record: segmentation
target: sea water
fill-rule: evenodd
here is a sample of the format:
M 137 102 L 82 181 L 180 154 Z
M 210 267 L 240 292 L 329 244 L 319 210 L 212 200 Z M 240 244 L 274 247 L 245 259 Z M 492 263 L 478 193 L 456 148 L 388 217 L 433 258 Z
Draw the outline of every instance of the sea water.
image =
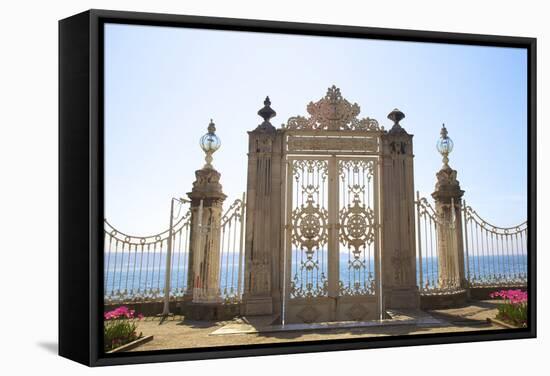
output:
M 154 252 L 145 253 L 135 252 L 106 252 L 104 260 L 104 296 L 124 291 L 135 294 L 147 291 L 156 291 L 158 296 L 163 296 L 166 267 L 166 253 Z M 469 268 L 465 269 L 470 275 L 470 281 L 488 280 L 499 277 L 511 279 L 521 275 L 525 278 L 527 274 L 527 257 L 524 253 L 517 255 L 501 255 L 469 256 L 468 261 Z M 372 258 L 364 260 L 364 266 L 359 269 L 353 269 L 352 258 L 346 253 L 341 253 L 339 264 L 340 281 L 345 285 L 352 285 L 357 281 L 364 283 L 365 279 L 374 278 L 375 265 Z M 220 273 L 220 288 L 223 294 L 230 294 L 232 288 L 235 293 L 239 282 L 239 258 L 237 253 L 227 252 L 222 255 Z M 186 287 L 188 275 L 187 264 L 188 254 L 179 252 L 172 255 L 171 280 L 171 291 L 175 292 L 180 291 Z M 290 274 L 291 279 L 297 277 L 299 281 L 308 281 L 314 284 L 321 283 L 322 274 L 326 279 L 327 273 L 326 251 L 316 268 L 308 274 L 302 271 L 300 267 L 300 260 L 294 260 Z M 438 260 L 434 257 L 424 257 L 422 261 L 422 285 L 437 283 L 438 269 Z M 420 282 L 420 265 L 417 258 L 417 282 Z M 241 263 L 241 283 L 243 279 L 244 263 Z

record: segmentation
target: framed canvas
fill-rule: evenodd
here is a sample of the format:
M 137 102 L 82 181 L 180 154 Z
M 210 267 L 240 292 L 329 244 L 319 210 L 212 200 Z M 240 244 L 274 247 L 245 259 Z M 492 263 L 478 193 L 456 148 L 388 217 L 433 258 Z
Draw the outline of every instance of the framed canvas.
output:
M 91 10 L 59 21 L 59 300 L 59 354 L 89 366 L 525 338 L 536 337 L 536 83 L 536 39 L 529 38 L 96 10 Z

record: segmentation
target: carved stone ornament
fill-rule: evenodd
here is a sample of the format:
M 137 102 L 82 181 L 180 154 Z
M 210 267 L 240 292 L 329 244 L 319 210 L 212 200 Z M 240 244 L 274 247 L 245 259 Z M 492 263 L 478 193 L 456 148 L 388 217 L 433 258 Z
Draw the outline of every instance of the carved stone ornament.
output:
M 301 319 L 302 321 L 306 323 L 310 323 L 315 322 L 320 315 L 320 312 L 315 308 L 311 306 L 305 306 L 297 315 L 297 317 Z
M 447 166 L 438 171 L 436 175 L 437 179 L 436 187 L 436 191 L 442 188 L 455 188 L 460 189 L 460 185 L 457 179 L 457 171 L 451 168 L 447 164 Z
M 396 249 L 394 254 L 391 259 L 392 265 L 394 269 L 394 280 L 397 285 L 403 285 L 407 280 L 408 276 L 407 272 L 408 270 L 407 265 L 409 265 L 411 260 L 410 256 L 408 251 L 403 251 L 400 249 Z
M 251 284 L 250 291 L 252 295 L 265 292 L 270 290 L 271 286 L 270 282 L 269 269 L 268 265 L 265 261 L 259 260 L 253 260 L 251 263 L 251 271 L 252 269 L 251 278 Z
M 196 179 L 193 183 L 192 192 L 188 193 L 189 198 L 196 201 L 203 199 L 207 200 L 212 199 L 215 201 L 223 201 L 226 197 L 222 190 L 222 186 L 220 183 L 220 173 L 212 168 L 207 168 L 195 171 Z
M 364 319 L 368 315 L 369 311 L 366 307 L 360 304 L 355 304 L 347 311 L 347 315 L 351 320 L 356 321 L 360 321 Z
M 370 152 L 375 153 L 378 149 L 378 145 L 377 138 L 360 137 L 354 138 L 345 138 L 336 136 L 332 137 L 328 136 L 289 136 L 287 146 L 289 152 L 312 152 L 347 152 L 352 153 L 363 152 Z
M 288 129 L 331 130 L 361 130 L 380 131 L 381 128 L 376 120 L 368 118 L 358 119 L 357 117 L 360 112 L 360 106 L 356 103 L 352 104 L 341 96 L 340 89 L 333 85 L 327 92 L 325 97 L 316 102 L 310 102 L 307 107 L 307 111 L 311 116 L 307 118 L 301 116 L 291 117 L 284 128 Z

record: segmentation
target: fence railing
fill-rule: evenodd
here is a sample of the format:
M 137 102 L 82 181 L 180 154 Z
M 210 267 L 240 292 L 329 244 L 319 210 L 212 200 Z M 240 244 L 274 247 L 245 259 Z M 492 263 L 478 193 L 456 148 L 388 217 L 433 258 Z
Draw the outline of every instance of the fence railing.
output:
M 440 261 L 439 246 L 440 242 L 444 243 L 448 252 L 455 252 L 458 245 L 458 240 L 462 237 L 465 279 L 468 287 L 500 287 L 526 285 L 527 279 L 527 222 L 508 228 L 494 226 L 481 218 L 472 208 L 463 202 L 460 210 L 461 218 L 455 217 L 443 219 L 425 197 L 421 199 L 417 193 L 416 208 L 417 268 L 417 281 L 421 294 L 452 293 L 465 287 L 461 281 L 457 270 L 442 272 L 441 267 L 446 264 Z M 459 219 L 463 221 L 461 227 L 456 224 Z M 460 228 L 462 232 L 457 234 Z
M 164 296 L 164 290 L 168 244 L 169 230 L 151 236 L 136 236 L 126 234 L 114 228 L 106 219 L 104 225 L 104 298 L 106 302 L 122 302 L 155 300 Z M 187 287 L 187 277 L 188 249 L 190 230 L 190 211 L 188 211 L 173 225 L 172 240 L 173 247 L 171 262 L 171 288 L 170 295 L 176 297 L 184 294 Z
M 527 222 L 508 228 L 494 226 L 481 218 L 471 207 L 464 205 L 463 209 L 464 221 L 464 244 L 466 272 L 470 286 L 500 286 L 524 284 L 527 282 Z
M 244 241 L 245 207 L 245 197 L 243 193 L 242 199 L 238 199 L 233 202 L 222 217 L 221 222 L 220 273 L 220 294 L 224 301 L 229 303 L 239 301 L 243 292 L 244 264 Z
M 157 234 L 146 236 L 134 236 L 122 232 L 105 220 L 104 225 L 104 300 L 106 304 L 154 301 L 161 301 L 164 296 L 165 279 L 167 267 L 166 262 L 168 247 L 169 229 Z M 242 199 L 235 200 L 221 218 L 220 264 L 220 296 L 224 302 L 234 302 L 239 300 L 242 295 L 243 261 L 244 256 L 243 239 L 245 203 L 244 194 Z M 191 211 L 187 210 L 183 215 L 177 215 L 172 231 L 172 249 L 169 268 L 170 278 L 170 299 L 177 299 L 192 291 L 188 291 L 190 238 L 191 232 Z
M 417 193 L 416 210 L 417 208 L 417 224 L 416 228 L 417 242 L 417 278 L 419 289 L 425 293 L 441 293 L 452 292 L 460 287 L 460 279 L 458 273 L 451 268 L 442 274 L 442 268 L 446 267 L 446 264 L 442 263 L 439 257 L 438 250 L 438 245 L 440 242 L 445 243 L 448 252 L 455 252 L 457 247 L 456 236 L 456 218 L 452 216 L 446 219 L 440 216 L 426 198 L 420 198 Z

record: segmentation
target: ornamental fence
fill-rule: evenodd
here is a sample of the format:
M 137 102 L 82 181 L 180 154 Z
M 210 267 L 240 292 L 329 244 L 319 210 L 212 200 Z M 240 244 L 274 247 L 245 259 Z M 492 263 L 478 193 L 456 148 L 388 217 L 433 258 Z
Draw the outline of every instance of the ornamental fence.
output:
M 502 287 L 527 285 L 527 222 L 508 228 L 495 226 L 481 218 L 477 212 L 463 202 L 460 205 L 461 219 L 453 216 L 451 220 L 442 219 L 429 201 L 416 195 L 417 281 L 421 294 L 451 293 L 464 287 L 458 273 L 447 273 L 446 278 L 441 277 L 437 243 L 445 236 L 448 247 L 458 247 L 457 238 L 462 240 L 464 272 L 467 287 Z M 170 230 L 147 236 L 134 236 L 119 231 L 105 219 L 104 224 L 104 300 L 106 304 L 157 301 L 163 300 L 167 269 L 170 274 L 170 285 L 169 299 L 175 300 L 193 292 L 188 291 L 189 279 L 189 248 L 191 232 L 191 211 L 180 208 L 173 225 L 172 234 L 170 266 L 166 265 Z M 243 293 L 245 200 L 244 196 L 236 200 L 227 208 L 221 220 L 219 294 L 225 303 L 240 302 Z M 460 219 L 461 226 L 457 225 Z
M 459 205 L 460 218 L 454 216 L 450 219 L 443 219 L 426 198 L 420 198 L 417 192 L 416 208 L 417 266 L 417 280 L 421 294 L 451 293 L 466 287 L 500 287 L 523 286 L 527 284 L 527 222 L 507 228 L 495 226 L 480 217 L 478 213 L 463 201 Z M 439 242 L 445 242 L 452 252 L 463 255 L 463 269 L 460 263 L 454 272 L 444 274 L 447 278 L 442 278 L 441 265 L 438 248 Z M 465 281 L 461 281 L 459 270 L 463 271 Z
M 180 206 L 180 213 L 176 213 L 172 231 L 172 241 L 169 245 L 169 229 L 157 234 L 148 236 L 137 236 L 125 234 L 114 227 L 105 219 L 104 224 L 104 300 L 106 304 L 154 301 L 164 300 L 165 283 L 167 270 L 170 275 L 170 284 L 169 299 L 174 300 L 180 298 L 187 294 L 192 295 L 193 291 L 188 291 L 189 279 L 189 263 L 191 227 L 191 210 L 183 211 Z M 221 221 L 220 262 L 220 296 L 225 303 L 239 301 L 242 294 L 244 244 L 243 240 L 245 203 L 243 194 L 242 199 L 236 199 L 223 214 Z M 166 264 L 167 257 L 170 245 L 171 249 L 170 265 Z

